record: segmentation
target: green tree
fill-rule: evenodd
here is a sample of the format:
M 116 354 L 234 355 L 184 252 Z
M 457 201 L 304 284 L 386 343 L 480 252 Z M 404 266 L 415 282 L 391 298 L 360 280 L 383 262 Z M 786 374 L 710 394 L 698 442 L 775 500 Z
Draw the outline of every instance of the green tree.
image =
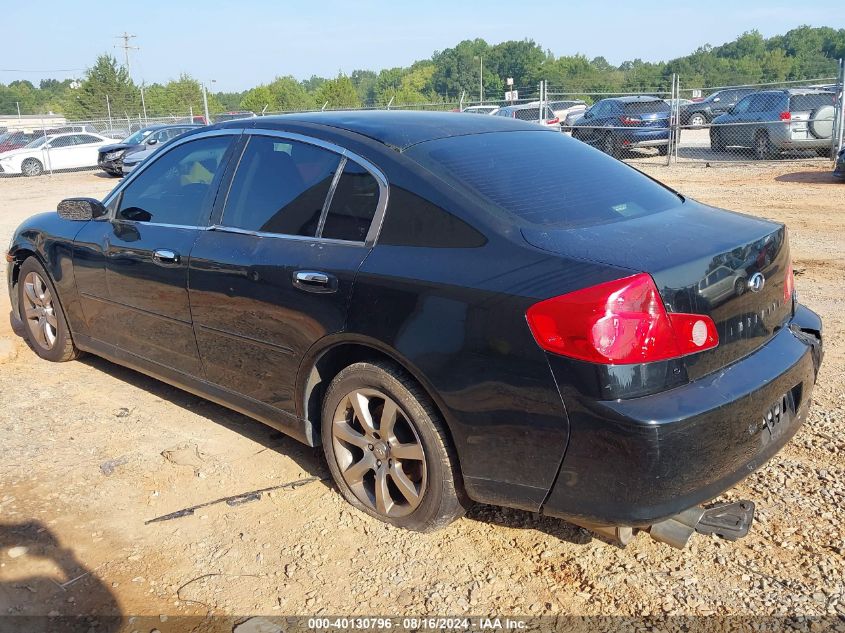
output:
M 273 112 L 279 109 L 273 93 L 265 84 L 251 89 L 245 93 L 239 105 L 240 109 L 244 110 L 248 110 L 259 114 L 266 111 Z
M 275 111 L 297 111 L 310 110 L 315 108 L 315 97 L 307 91 L 305 87 L 292 76 L 278 77 L 267 86 L 275 99 Z
M 124 67 L 118 65 L 114 57 L 104 53 L 98 57 L 94 65 L 86 71 L 84 79 L 78 89 L 68 91 L 63 104 L 64 113 L 69 117 L 80 119 L 96 118 L 105 116 L 110 108 L 113 116 L 122 116 L 125 112 L 135 116 L 140 110 L 140 94 Z
M 340 73 L 335 79 L 325 81 L 318 89 L 316 93 L 316 100 L 321 108 L 325 102 L 328 108 L 353 108 L 360 107 L 361 103 L 354 85 L 349 77 Z

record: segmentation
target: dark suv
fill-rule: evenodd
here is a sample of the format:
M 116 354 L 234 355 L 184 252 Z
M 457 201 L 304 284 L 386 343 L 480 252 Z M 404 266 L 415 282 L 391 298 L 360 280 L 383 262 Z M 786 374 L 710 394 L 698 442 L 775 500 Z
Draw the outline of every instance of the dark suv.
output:
M 821 357 L 821 321 L 796 300 L 789 245 L 784 225 L 699 204 L 584 144 L 530 122 L 500 117 L 400 111 L 337 111 L 237 120 L 186 133 L 149 157 L 102 200 L 65 199 L 55 211 L 32 216 L 16 230 L 6 257 L 14 327 L 43 359 L 66 362 L 87 350 L 252 416 L 311 446 L 321 446 L 338 489 L 353 506 L 388 523 L 422 531 L 446 526 L 474 500 L 568 519 L 625 540 L 640 526 L 657 539 L 681 547 L 696 529 L 739 536 L 748 528 L 752 504 L 700 508 L 761 466 L 787 443 L 807 417 Z M 713 287 L 718 268 L 730 267 L 731 283 Z M 97 441 L 95 421 L 85 441 Z
M 749 148 L 757 159 L 773 158 L 782 152 L 793 150 L 812 150 L 821 156 L 831 156 L 835 111 L 835 93 L 812 89 L 787 89 L 757 92 L 744 98 L 731 110 L 713 120 L 710 130 L 711 148 L 715 151 L 721 151 L 729 147 Z
M 703 100 L 689 104 L 680 107 L 680 121 L 682 125 L 690 125 L 694 127 L 701 127 L 712 121 L 715 117 L 728 111 L 740 100 L 756 90 L 752 88 L 731 88 L 717 91 L 709 95 Z
M 615 157 L 625 150 L 647 147 L 655 147 L 661 155 L 665 155 L 668 149 L 669 135 L 670 106 L 666 101 L 657 97 L 639 95 L 602 99 L 586 110 L 583 115 L 572 124 L 572 137 L 594 146 Z

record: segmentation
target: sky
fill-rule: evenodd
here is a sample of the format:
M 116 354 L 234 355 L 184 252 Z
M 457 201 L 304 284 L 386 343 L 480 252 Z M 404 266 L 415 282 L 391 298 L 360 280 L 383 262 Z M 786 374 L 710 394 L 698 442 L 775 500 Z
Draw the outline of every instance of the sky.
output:
M 213 91 L 241 91 L 285 74 L 299 79 L 408 65 L 464 40 L 480 37 L 492 44 L 509 39 L 532 39 L 557 56 L 582 53 L 591 58 L 602 55 L 613 65 L 635 57 L 648 61 L 667 60 L 684 55 L 705 44 L 718 45 L 754 28 L 768 38 L 803 24 L 845 28 L 842 0 L 803 0 L 797 3 L 774 0 L 711 0 L 694 2 L 638 0 L 634 2 L 581 0 L 569 3 L 488 0 L 484 2 L 453 0 L 386 1 L 372 0 L 254 0 L 231 1 L 155 0 L 104 3 L 52 0 L 40 0 L 37 4 L 7 1 L 1 12 L 3 53 L 0 63 L 0 84 L 26 78 L 36 84 L 43 78 L 79 77 L 105 51 L 123 61 L 122 40 L 116 37 L 126 31 L 137 36 L 131 43 L 141 49 L 130 51 L 130 70 L 135 82 L 165 82 L 185 72 L 210 85 Z

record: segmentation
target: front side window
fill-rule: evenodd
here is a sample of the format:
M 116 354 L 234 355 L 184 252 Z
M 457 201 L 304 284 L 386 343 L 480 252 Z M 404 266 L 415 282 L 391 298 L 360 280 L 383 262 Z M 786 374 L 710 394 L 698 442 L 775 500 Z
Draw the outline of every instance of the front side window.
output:
M 340 161 L 339 154 L 309 144 L 291 140 L 256 135 L 251 137 L 240 161 L 226 201 L 222 221 L 224 226 L 253 231 L 289 235 L 316 236 L 322 210 L 331 184 Z
M 69 147 L 74 144 L 74 136 L 61 136 L 56 138 L 50 142 L 50 147 L 54 149 L 63 148 Z
M 218 136 L 199 139 L 185 143 L 163 153 L 130 183 L 122 193 L 117 218 L 123 220 L 191 226 L 196 226 L 209 211 L 213 192 L 212 185 L 231 140 L 231 136 Z
M 74 136 L 77 139 L 75 144 L 89 144 L 94 143 L 101 142 L 100 138 L 93 136 L 89 134 L 82 134 Z
M 754 98 L 753 96 L 749 96 L 739 101 L 732 112 L 736 113 L 743 113 L 748 111 Z

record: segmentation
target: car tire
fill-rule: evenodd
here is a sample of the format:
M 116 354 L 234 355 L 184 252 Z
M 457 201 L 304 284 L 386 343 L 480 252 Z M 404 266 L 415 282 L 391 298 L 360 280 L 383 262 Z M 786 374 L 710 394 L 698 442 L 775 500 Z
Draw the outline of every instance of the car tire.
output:
M 695 128 L 699 128 L 705 126 L 707 123 L 707 118 L 704 114 L 699 112 L 695 112 L 688 117 L 689 125 Z
M 601 148 L 603 152 L 611 156 L 616 157 L 618 156 L 618 150 L 616 146 L 615 142 L 611 133 L 606 133 L 602 139 L 601 144 Z
M 377 361 L 356 363 L 341 370 L 328 387 L 323 403 L 321 428 L 324 453 L 334 480 L 344 498 L 353 506 L 384 522 L 415 531 L 428 532 L 444 527 L 463 514 L 469 504 L 462 488 L 457 458 L 440 415 L 424 390 L 403 370 L 392 363 Z
M 760 130 L 754 135 L 754 157 L 759 160 L 765 160 L 774 158 L 777 153 L 775 148 L 772 144 L 767 132 Z
M 19 314 L 24 326 L 27 341 L 34 351 L 43 359 L 54 362 L 63 362 L 73 360 L 80 355 L 73 342 L 71 333 L 57 293 L 50 277 L 36 257 L 29 257 L 20 266 L 17 285 Z
M 740 278 L 735 283 L 734 287 L 734 291 L 736 296 L 740 296 L 744 294 L 747 286 L 747 280 Z
M 711 128 L 710 136 L 711 144 L 711 151 L 725 151 L 726 147 L 722 134 L 719 130 Z
M 816 153 L 819 157 L 826 158 L 830 159 L 832 155 L 832 150 L 829 146 L 824 148 L 816 148 Z
M 21 165 L 21 173 L 27 177 L 33 177 L 41 175 L 43 172 L 43 164 L 38 159 L 32 158 L 27 158 Z

